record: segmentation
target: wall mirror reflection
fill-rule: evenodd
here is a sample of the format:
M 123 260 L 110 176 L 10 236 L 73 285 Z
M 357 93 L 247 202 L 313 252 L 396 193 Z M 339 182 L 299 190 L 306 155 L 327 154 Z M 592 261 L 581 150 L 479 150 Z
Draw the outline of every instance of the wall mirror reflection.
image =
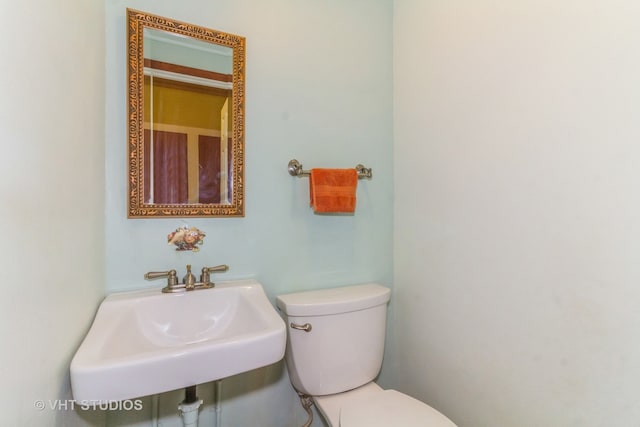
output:
M 201 217 L 244 216 L 244 38 L 238 36 L 128 9 L 129 116 L 129 218 L 176 217 L 195 216 Z

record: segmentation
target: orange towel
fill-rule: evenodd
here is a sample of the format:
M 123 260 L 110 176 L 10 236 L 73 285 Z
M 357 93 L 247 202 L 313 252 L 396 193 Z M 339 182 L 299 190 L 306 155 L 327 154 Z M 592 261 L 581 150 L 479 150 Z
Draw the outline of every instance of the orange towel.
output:
M 356 199 L 356 191 L 358 179 L 358 175 L 356 169 L 312 169 L 309 177 L 310 191 L 310 204 L 316 213 L 352 213 L 355 211 Z

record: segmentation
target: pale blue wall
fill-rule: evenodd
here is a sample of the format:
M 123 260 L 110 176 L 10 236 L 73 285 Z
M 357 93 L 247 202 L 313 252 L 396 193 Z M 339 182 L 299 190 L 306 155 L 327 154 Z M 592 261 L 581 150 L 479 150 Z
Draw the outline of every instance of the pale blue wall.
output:
M 102 2 L 33 0 L 29 2 L 0 1 L 0 16 L 4 17 L 0 32 L 0 56 L 2 63 L 0 70 L 0 127 L 2 134 L 0 141 L 0 220 L 3 242 L 0 252 L 0 281 L 3 287 L 0 302 L 0 336 L 3 342 L 0 357 L 0 412 L 3 426 L 64 427 L 82 426 L 84 419 L 91 419 L 92 425 L 100 425 L 103 413 L 79 414 L 71 410 L 54 410 L 50 406 L 70 400 L 69 365 L 72 356 L 87 330 L 104 291 L 104 136 L 104 6 Z M 46 407 L 38 408 L 38 401 L 45 403 Z
M 568 426 L 632 426 L 639 425 L 640 331 L 640 198 L 639 194 L 640 80 L 640 5 L 637 1 L 469 0 L 395 0 L 394 20 L 395 176 L 395 301 L 398 308 L 394 325 L 396 381 L 403 390 L 443 411 L 460 427 Z M 419 177 L 410 171 L 421 168 Z
M 163 285 L 159 282 L 151 283 L 143 281 L 145 271 L 176 268 L 182 275 L 187 262 L 197 269 L 205 265 L 229 264 L 231 271 L 218 279 L 255 277 L 263 283 L 270 299 L 283 292 L 371 281 L 392 284 L 392 0 L 326 0 L 230 1 L 192 0 L 179 2 L 130 0 L 106 2 L 106 292 Z M 129 7 L 247 37 L 246 99 L 246 217 L 233 219 L 193 219 L 185 222 L 208 233 L 199 253 L 178 253 L 166 244 L 166 234 L 184 223 L 181 219 L 135 220 L 126 218 L 126 115 L 125 12 Z M 225 426 L 248 426 L 259 415 L 261 427 L 303 424 L 304 415 L 280 366 L 228 381 L 224 390 L 242 389 L 236 400 L 229 397 L 223 410 Z M 353 167 L 359 162 L 373 168 L 374 179 L 359 182 L 356 216 L 328 217 L 314 215 L 308 206 L 308 180 L 290 177 L 285 166 L 294 157 L 308 167 Z M 167 399 L 172 414 L 177 400 Z

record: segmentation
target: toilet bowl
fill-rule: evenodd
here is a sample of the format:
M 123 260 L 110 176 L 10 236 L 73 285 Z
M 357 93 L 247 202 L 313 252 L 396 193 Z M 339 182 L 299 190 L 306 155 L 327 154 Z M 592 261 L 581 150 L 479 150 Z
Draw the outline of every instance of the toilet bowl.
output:
M 318 409 L 331 426 L 350 427 L 387 427 L 391 426 L 408 427 L 456 427 L 454 423 L 438 411 L 424 403 L 407 395 L 391 389 L 385 390 L 374 383 L 369 383 L 357 389 L 334 395 L 313 397 Z
M 332 427 L 386 427 L 391 426 L 414 427 L 455 427 L 454 423 L 435 409 L 420 401 L 395 390 L 385 390 L 374 382 L 382 365 L 386 325 L 386 306 L 390 298 L 390 289 L 377 284 L 359 285 L 288 294 L 277 297 L 277 305 L 285 317 L 288 326 L 287 347 L 285 355 L 286 365 L 292 385 L 300 393 L 311 397 L 319 411 Z

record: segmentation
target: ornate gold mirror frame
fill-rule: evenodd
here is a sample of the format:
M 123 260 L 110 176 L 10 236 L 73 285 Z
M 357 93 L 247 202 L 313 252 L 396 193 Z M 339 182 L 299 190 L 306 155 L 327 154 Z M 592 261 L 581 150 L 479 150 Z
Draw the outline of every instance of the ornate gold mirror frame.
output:
M 243 37 L 169 19 L 134 10 L 127 9 L 128 31 L 128 47 L 127 52 L 128 76 L 128 218 L 193 217 L 244 217 L 244 141 L 245 63 L 245 41 Z M 223 157 L 219 164 L 224 164 L 222 175 L 227 177 L 223 184 L 217 184 L 224 194 L 220 202 L 202 202 L 203 198 L 177 201 L 174 200 L 154 203 L 153 196 L 149 197 L 151 185 L 150 172 L 154 177 L 153 162 L 149 142 L 145 142 L 145 136 L 153 142 L 154 129 L 145 129 L 145 59 L 144 55 L 145 29 L 169 33 L 167 36 L 184 38 L 202 44 L 202 42 L 229 48 L 232 53 L 230 77 L 231 85 L 227 92 L 231 105 L 227 108 L 230 125 L 225 127 L 218 139 L 224 141 Z M 203 168 L 201 163 L 197 163 L 195 167 L 187 166 L 197 171 L 191 173 L 196 175 L 195 181 L 199 179 L 198 170 Z M 209 176 L 221 173 L 208 171 Z M 178 65 L 178 68 L 195 69 Z M 221 183 L 223 178 L 217 178 Z

